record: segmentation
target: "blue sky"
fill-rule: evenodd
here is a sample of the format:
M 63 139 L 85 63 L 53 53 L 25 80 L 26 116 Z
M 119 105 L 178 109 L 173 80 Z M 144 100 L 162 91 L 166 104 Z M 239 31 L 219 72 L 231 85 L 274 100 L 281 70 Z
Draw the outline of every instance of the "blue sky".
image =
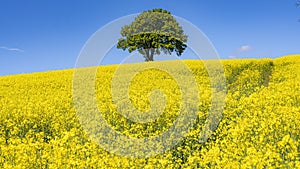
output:
M 25 1 L 19 0 L 0 0 L 0 75 L 4 75 L 35 72 L 71 68 L 75 66 L 77 58 L 82 48 L 91 35 L 103 26 L 112 21 L 121 17 L 132 14 L 139 13 L 145 10 L 156 8 L 162 8 L 167 10 L 177 16 L 187 19 L 203 31 L 213 44 L 219 54 L 220 58 L 226 59 L 233 58 L 244 58 L 279 57 L 284 55 L 300 53 L 299 41 L 300 35 L 300 9 L 295 6 L 296 0 L 256 0 L 252 1 L 244 0 L 178 0 L 174 1 L 168 0 L 129 1 L 119 0 L 100 1 L 92 0 L 88 1 L 70 0 L 42 0 L 29 0 Z M 120 58 L 114 57 L 106 59 L 103 64 L 111 64 L 120 62 Z

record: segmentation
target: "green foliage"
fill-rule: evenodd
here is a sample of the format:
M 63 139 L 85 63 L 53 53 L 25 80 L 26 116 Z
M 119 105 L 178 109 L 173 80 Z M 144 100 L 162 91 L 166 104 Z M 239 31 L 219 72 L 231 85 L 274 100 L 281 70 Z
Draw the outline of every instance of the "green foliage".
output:
M 121 32 L 122 38 L 119 39 L 117 47 L 124 50 L 128 49 L 129 53 L 136 50 L 143 55 L 146 61 L 153 61 L 153 57 L 155 54 L 159 55 L 162 51 L 166 54 L 170 54 L 175 51 L 179 57 L 187 47 L 183 42 L 187 42 L 187 35 L 185 35 L 182 28 L 171 14 L 171 13 L 165 10 L 161 9 L 155 9 L 151 10 L 145 11 L 136 17 L 134 21 L 130 25 L 126 25 L 122 28 Z

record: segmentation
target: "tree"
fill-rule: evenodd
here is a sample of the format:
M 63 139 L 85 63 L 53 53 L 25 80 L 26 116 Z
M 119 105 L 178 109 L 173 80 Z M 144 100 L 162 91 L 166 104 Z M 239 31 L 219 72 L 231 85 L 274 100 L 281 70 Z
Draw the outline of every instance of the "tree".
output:
M 145 11 L 136 17 L 134 21 L 129 25 L 122 26 L 121 32 L 122 38 L 119 39 L 117 46 L 117 48 L 125 50 L 127 49 L 130 53 L 137 50 L 141 54 L 142 54 L 146 61 L 153 61 L 153 56 L 162 52 L 166 54 L 170 54 L 175 51 L 178 56 L 180 56 L 186 48 L 188 46 L 183 42 L 187 42 L 187 35 L 185 35 L 183 29 L 172 15 L 168 11 L 161 9 L 155 9 L 151 10 Z

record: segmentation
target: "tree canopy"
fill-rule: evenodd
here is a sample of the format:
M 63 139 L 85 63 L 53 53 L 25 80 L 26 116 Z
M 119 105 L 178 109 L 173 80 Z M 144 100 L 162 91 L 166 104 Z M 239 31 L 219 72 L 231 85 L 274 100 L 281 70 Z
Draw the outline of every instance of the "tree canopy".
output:
M 129 25 L 122 26 L 121 32 L 122 38 L 119 39 L 117 47 L 124 50 L 128 49 L 129 52 L 137 51 L 143 55 L 146 61 L 153 61 L 153 56 L 162 52 L 166 54 L 170 54 L 175 51 L 179 57 L 183 52 L 187 46 L 184 42 L 187 42 L 187 35 L 185 35 L 183 29 L 169 11 L 161 9 L 155 9 L 151 10 L 145 11 L 136 17 L 134 21 Z

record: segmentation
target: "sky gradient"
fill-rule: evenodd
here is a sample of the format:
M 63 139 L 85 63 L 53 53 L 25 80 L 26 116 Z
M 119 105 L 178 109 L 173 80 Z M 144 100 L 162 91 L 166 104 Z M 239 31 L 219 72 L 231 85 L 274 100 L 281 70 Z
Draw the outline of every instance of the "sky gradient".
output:
M 189 21 L 199 28 L 210 40 L 216 49 L 221 59 L 240 58 L 273 58 L 291 54 L 300 54 L 299 42 L 300 34 L 300 9 L 295 6 L 296 0 L 256 0 L 252 1 L 240 0 L 231 0 L 227 1 L 221 0 L 176 0 L 178 1 L 164 0 L 134 1 L 115 0 L 103 1 L 89 0 L 91 1 L 69 0 L 62 1 L 56 0 L 29 0 L 25 1 L 19 0 L 0 0 L 0 75 L 4 75 L 35 72 L 72 68 L 75 66 L 77 58 L 82 48 L 86 42 L 96 31 L 110 22 L 121 17 L 142 12 L 149 9 L 158 8 L 166 9 L 175 15 L 183 18 Z M 103 64 L 114 64 L 120 62 L 120 58 L 107 58 Z

